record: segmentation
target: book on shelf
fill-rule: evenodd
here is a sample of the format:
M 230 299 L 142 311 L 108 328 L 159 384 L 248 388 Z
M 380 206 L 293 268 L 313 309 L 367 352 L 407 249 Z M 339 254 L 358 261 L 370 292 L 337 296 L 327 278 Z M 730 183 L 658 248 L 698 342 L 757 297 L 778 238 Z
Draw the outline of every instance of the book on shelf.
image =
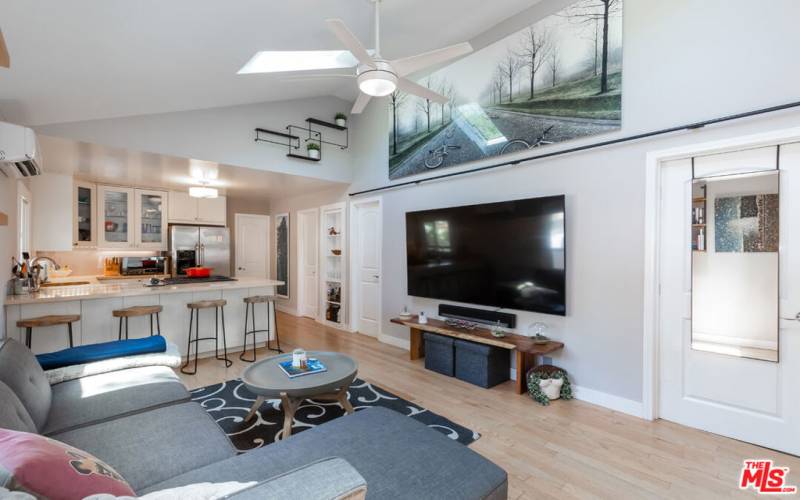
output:
M 306 368 L 292 366 L 292 359 L 286 361 L 280 362 L 279 366 L 284 373 L 290 378 L 294 378 L 298 377 L 327 371 L 327 369 L 321 361 L 315 358 L 311 358 L 307 360 Z

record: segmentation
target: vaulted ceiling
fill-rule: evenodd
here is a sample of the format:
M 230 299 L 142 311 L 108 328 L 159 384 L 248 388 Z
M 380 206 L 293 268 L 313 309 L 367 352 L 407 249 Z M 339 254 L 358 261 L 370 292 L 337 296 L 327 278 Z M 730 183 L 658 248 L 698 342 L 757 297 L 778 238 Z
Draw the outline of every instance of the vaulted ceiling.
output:
M 0 69 L 0 119 L 34 125 L 205 108 L 333 94 L 352 101 L 355 89 L 337 80 L 287 81 L 275 75 L 236 75 L 237 70 L 258 50 L 308 50 L 341 48 L 324 26 L 324 18 L 341 17 L 362 40 L 372 40 L 372 4 L 367 0 L 167 0 L 0 0 L 0 26 L 5 36 L 11 56 L 11 70 Z M 382 53 L 389 58 L 407 56 L 473 38 L 490 27 L 535 4 L 538 0 L 384 0 L 382 6 Z

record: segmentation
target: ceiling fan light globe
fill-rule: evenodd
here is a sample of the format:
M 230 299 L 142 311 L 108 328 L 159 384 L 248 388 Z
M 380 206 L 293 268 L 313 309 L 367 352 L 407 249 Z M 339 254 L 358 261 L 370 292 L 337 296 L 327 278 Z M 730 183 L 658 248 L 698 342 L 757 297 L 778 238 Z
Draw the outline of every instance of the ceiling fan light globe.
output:
M 358 80 L 359 89 L 366 94 L 375 97 L 381 97 L 389 95 L 397 89 L 397 76 L 392 72 L 380 70 L 372 70 L 359 75 Z

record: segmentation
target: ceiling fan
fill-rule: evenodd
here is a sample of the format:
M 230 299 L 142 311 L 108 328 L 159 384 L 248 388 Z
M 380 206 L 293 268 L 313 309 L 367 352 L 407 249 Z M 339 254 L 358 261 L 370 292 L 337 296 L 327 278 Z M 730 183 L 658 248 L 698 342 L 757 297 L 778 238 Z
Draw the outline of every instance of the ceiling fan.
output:
M 341 19 L 329 19 L 325 21 L 328 28 L 347 50 L 343 51 L 266 51 L 257 53 L 239 72 L 239 74 L 349 68 L 356 68 L 355 74 L 326 74 L 308 75 L 312 78 L 355 78 L 360 92 L 351 111 L 354 114 L 361 113 L 372 97 L 380 97 L 389 95 L 397 89 L 439 103 L 446 103 L 448 98 L 406 78 L 411 74 L 469 53 L 473 50 L 469 43 L 465 42 L 417 55 L 388 61 L 382 57 L 380 51 L 380 0 L 369 0 L 375 4 L 374 23 L 375 51 L 368 51 Z
M 0 67 L 10 68 L 10 58 L 4 38 L 1 29 L 0 31 Z

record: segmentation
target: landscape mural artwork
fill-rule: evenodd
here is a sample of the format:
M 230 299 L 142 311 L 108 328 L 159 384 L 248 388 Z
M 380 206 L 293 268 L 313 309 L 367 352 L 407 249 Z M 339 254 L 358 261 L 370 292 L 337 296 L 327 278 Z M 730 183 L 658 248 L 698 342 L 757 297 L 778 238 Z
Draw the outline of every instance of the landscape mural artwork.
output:
M 441 104 L 398 91 L 389 96 L 389 178 L 393 179 L 432 171 L 490 157 L 515 153 L 564 141 L 619 129 L 621 122 L 622 30 L 622 0 L 581 0 L 568 7 L 416 81 L 448 98 L 448 103 Z

